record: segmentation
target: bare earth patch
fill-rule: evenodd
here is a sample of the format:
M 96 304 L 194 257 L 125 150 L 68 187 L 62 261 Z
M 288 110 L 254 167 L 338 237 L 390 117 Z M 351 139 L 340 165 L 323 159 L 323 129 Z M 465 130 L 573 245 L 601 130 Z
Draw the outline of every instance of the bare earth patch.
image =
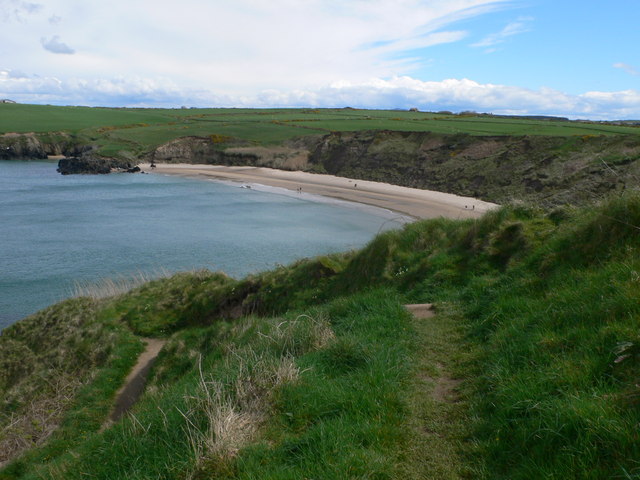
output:
M 419 319 L 423 319 L 432 317 L 436 314 L 433 309 L 433 304 L 429 303 L 425 304 L 409 304 L 404 306 L 415 318 Z
M 123 385 L 116 395 L 116 400 L 114 408 L 105 427 L 107 427 L 117 421 L 135 404 L 142 393 L 146 384 L 148 374 L 159 353 L 165 344 L 165 340 L 147 338 L 144 340 L 147 345 L 145 350 L 139 357 L 136 364 L 126 379 Z

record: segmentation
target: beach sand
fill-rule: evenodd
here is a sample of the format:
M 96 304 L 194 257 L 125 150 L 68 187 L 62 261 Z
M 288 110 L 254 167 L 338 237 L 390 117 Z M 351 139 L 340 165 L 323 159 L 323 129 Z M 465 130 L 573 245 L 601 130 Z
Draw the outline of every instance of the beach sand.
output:
M 241 167 L 210 165 L 180 164 L 156 164 L 156 168 L 152 169 L 149 164 L 140 164 L 140 168 L 146 172 L 175 175 L 194 178 L 229 181 L 249 186 L 255 184 L 283 188 L 293 191 L 318 195 L 379 207 L 418 219 L 443 217 L 450 218 L 476 218 L 498 205 L 492 203 L 446 193 L 398 186 L 385 183 L 351 179 L 332 175 L 316 174 L 298 171 L 288 171 L 259 167 Z

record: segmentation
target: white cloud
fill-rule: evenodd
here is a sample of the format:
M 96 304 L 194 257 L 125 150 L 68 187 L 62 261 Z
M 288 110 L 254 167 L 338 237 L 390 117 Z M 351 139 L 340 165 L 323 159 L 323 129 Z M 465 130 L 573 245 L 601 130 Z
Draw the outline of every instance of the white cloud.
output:
M 57 54 L 74 54 L 75 50 L 70 47 L 66 44 L 61 41 L 59 35 L 55 35 L 48 39 L 42 36 L 41 43 L 44 49 L 52 53 Z
M 640 73 L 634 66 L 624 63 L 620 62 L 614 64 L 613 67 L 616 68 L 624 70 L 626 72 L 631 75 L 636 76 L 640 75 Z
M 530 17 L 520 17 L 515 21 L 508 23 L 501 31 L 489 35 L 478 42 L 471 44 L 472 47 L 481 48 L 487 48 L 486 52 L 489 53 L 495 51 L 494 46 L 504 42 L 510 37 L 530 31 L 531 29 L 529 25 L 534 19 Z
M 83 77 L 87 76 L 106 77 L 114 73 L 149 78 L 168 77 L 183 85 L 202 88 L 213 86 L 230 94 L 251 94 L 261 89 L 316 88 L 340 78 L 362 81 L 374 76 L 383 78 L 412 71 L 429 63 L 429 57 L 406 52 L 445 43 L 459 42 L 467 33 L 450 27 L 458 21 L 502 8 L 509 0 L 334 0 L 246 0 L 222 1 L 182 0 L 178 8 L 174 3 L 148 0 L 97 2 L 78 0 L 49 0 L 43 10 L 31 16 L 28 25 L 11 25 L 11 29 L 0 30 L 0 67 L 67 76 Z M 73 48 L 80 52 L 61 61 L 62 55 L 54 57 L 33 50 L 35 31 L 49 42 L 57 36 L 59 45 L 48 45 L 57 53 L 69 52 Z M 57 22 L 61 18 L 74 29 L 65 30 L 63 43 Z
M 640 118 L 640 91 L 599 92 L 595 91 L 574 95 L 547 88 L 533 90 L 514 86 L 480 83 L 467 79 L 449 79 L 437 82 L 422 81 L 406 76 L 387 79 L 371 79 L 363 82 L 339 81 L 314 89 L 266 90 L 250 95 L 231 95 L 198 88 L 184 89 L 169 79 L 149 79 L 140 77 L 62 80 L 58 78 L 17 75 L 7 71 L 0 71 L 0 96 L 24 102 L 113 106 L 147 106 L 178 107 L 182 105 L 205 107 L 319 107 L 398 108 L 407 109 L 413 107 L 428 111 L 448 110 L 455 111 L 473 110 L 498 114 L 538 114 L 564 116 L 573 118 L 610 119 Z

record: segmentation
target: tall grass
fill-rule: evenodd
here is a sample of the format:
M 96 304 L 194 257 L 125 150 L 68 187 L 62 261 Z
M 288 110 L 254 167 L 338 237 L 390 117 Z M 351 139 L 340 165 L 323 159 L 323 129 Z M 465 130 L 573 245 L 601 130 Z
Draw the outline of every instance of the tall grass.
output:
M 141 343 L 120 325 L 103 316 L 96 302 L 86 298 L 67 300 L 42 311 L 5 329 L 0 337 L 0 462 L 9 461 L 28 451 L 0 474 L 0 478 L 11 478 L 31 463 L 36 464 L 56 456 L 78 442 L 82 442 L 84 434 L 98 429 L 111 407 L 111 399 L 141 348 Z
M 140 272 L 130 275 L 122 275 L 114 277 L 101 279 L 97 281 L 75 281 L 71 296 L 75 298 L 82 297 L 87 297 L 95 300 L 99 300 L 118 296 L 158 278 L 166 278 L 170 276 L 170 272 L 164 269 L 161 269 L 154 272 Z

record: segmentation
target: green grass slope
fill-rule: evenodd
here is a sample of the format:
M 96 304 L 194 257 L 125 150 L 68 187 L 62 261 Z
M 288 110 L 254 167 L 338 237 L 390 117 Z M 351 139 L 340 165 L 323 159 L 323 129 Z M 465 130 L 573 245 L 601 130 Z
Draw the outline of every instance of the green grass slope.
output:
M 117 345 L 87 366 L 88 376 L 60 410 L 59 428 L 0 470 L 0 479 L 80 478 L 183 479 L 226 478 L 230 479 L 371 478 L 591 479 L 640 478 L 639 404 L 640 338 L 640 194 L 623 194 L 591 208 L 545 211 L 517 206 L 498 209 L 478 220 L 458 221 L 440 219 L 409 224 L 403 230 L 382 233 L 361 251 L 307 260 L 239 280 L 205 271 L 153 281 L 121 295 L 101 300 L 78 299 L 59 304 L 4 331 L 0 339 L 0 358 L 8 375 L 2 376 L 0 442 L 11 423 L 28 415 L 22 391 L 55 378 L 45 359 L 62 354 L 60 372 L 68 371 L 78 353 L 87 354 L 87 345 L 111 345 L 103 338 L 123 338 L 128 350 L 117 355 Z M 98 427 L 136 349 L 135 334 L 168 338 L 142 399 L 124 419 L 102 432 Z M 438 315 L 432 319 L 414 320 L 401 305 L 433 301 Z M 21 370 L 25 348 L 43 360 Z

